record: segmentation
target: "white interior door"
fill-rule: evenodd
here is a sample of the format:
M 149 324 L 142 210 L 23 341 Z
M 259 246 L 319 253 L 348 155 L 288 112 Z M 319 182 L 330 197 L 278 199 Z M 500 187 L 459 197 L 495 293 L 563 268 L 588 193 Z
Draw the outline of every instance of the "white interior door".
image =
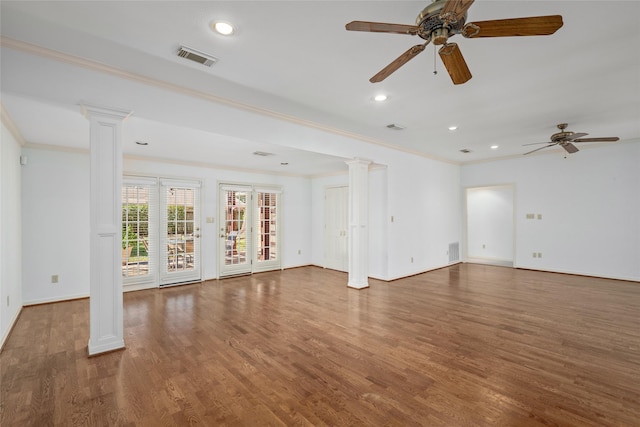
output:
M 160 265 L 160 286 L 166 285 L 193 282 L 201 280 L 200 253 L 200 183 L 195 181 L 179 181 L 161 180 L 160 191 L 160 236 L 159 243 Z
M 341 271 L 348 271 L 348 187 L 330 187 L 325 190 L 325 233 L 324 237 L 325 245 L 325 267 Z

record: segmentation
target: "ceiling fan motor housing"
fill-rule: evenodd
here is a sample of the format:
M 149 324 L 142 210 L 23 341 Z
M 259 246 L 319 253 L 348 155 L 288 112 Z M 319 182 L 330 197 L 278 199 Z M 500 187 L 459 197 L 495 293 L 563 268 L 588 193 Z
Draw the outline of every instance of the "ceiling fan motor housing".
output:
M 436 45 L 440 45 L 445 44 L 450 36 L 461 32 L 466 21 L 467 16 L 466 12 L 463 16 L 456 20 L 444 19 L 439 15 L 446 2 L 439 0 L 432 3 L 424 9 L 418 16 L 416 20 L 416 25 L 418 29 L 417 35 L 423 39 L 431 42 Z
M 552 142 L 557 143 L 567 140 L 575 133 L 570 131 L 565 131 L 568 125 L 567 123 L 562 123 L 557 125 L 557 128 L 560 129 L 560 132 L 553 134 L 550 138 Z

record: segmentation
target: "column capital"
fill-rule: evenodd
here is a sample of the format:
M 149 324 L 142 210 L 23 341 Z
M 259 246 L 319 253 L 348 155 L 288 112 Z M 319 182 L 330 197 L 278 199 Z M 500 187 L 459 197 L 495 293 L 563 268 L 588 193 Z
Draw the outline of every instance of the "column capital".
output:
M 117 120 L 124 121 L 133 114 L 133 111 L 128 110 L 97 106 L 84 103 L 80 103 L 81 111 L 84 117 L 89 120 L 93 117 L 97 117 L 108 118 L 113 120 Z
M 372 164 L 372 161 L 367 159 L 358 158 L 355 158 L 345 161 L 346 164 L 350 166 L 355 165 L 368 165 Z

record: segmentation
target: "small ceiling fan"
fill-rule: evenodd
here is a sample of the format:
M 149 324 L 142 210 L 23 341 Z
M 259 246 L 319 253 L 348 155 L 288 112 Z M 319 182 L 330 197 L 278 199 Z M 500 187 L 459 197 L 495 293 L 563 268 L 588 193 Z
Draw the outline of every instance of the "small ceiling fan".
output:
M 448 42 L 449 37 L 459 34 L 467 38 L 525 36 L 548 35 L 555 33 L 563 25 L 562 16 L 556 15 L 484 21 L 466 23 L 467 11 L 475 0 L 435 0 L 418 15 L 415 25 L 398 24 L 362 21 L 353 21 L 345 25 L 348 31 L 380 32 L 418 36 L 427 42 L 412 47 L 371 78 L 370 82 L 374 83 L 382 81 L 425 49 L 431 41 L 434 45 L 443 45 L 439 50 L 439 54 L 454 84 L 462 84 L 471 79 L 472 75 L 457 44 Z
M 569 153 L 574 153 L 580 151 L 573 143 L 594 142 L 615 142 L 620 139 L 617 137 L 583 138 L 588 133 L 576 133 L 564 130 L 568 127 L 568 123 L 562 123 L 557 125 L 560 132 L 551 135 L 550 142 L 545 142 L 525 144 L 523 146 L 542 144 L 548 144 L 544 146 L 523 154 L 526 155 L 547 148 L 558 145 L 560 146 Z

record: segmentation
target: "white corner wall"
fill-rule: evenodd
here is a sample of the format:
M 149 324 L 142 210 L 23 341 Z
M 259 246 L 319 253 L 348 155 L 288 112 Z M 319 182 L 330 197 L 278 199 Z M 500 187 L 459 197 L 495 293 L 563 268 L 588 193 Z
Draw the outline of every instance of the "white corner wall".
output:
M 0 246 L 0 349 L 4 343 L 22 308 L 22 276 L 21 267 L 22 263 L 21 214 L 21 167 L 20 162 L 21 146 L 2 123 L 0 130 L 0 236 L 2 236 Z
M 23 296 L 25 305 L 84 297 L 89 296 L 89 235 L 90 229 L 89 216 L 90 166 L 88 153 L 68 152 L 25 148 L 24 152 L 28 157 L 28 164 L 22 168 L 23 238 Z M 58 275 L 58 283 L 52 283 L 52 275 Z
M 464 188 L 514 183 L 516 194 L 515 267 L 639 281 L 640 275 L 640 141 L 582 148 L 578 153 L 565 157 L 559 152 L 462 166 L 461 184 Z M 536 220 L 526 219 L 526 213 L 536 214 Z M 542 254 L 541 258 L 533 258 L 534 251 Z M 543 219 L 537 219 L 538 213 Z
M 461 243 L 462 205 L 460 186 L 459 166 L 398 151 L 378 148 L 377 153 L 380 158 L 371 158 L 376 163 L 384 162 L 386 167 L 370 170 L 369 245 L 369 276 L 383 280 L 392 280 L 450 265 L 448 251 L 450 243 Z M 312 238 L 313 250 L 312 261 L 314 265 L 324 266 L 324 191 L 327 186 L 348 185 L 348 174 L 314 179 L 312 184 L 313 224 Z

